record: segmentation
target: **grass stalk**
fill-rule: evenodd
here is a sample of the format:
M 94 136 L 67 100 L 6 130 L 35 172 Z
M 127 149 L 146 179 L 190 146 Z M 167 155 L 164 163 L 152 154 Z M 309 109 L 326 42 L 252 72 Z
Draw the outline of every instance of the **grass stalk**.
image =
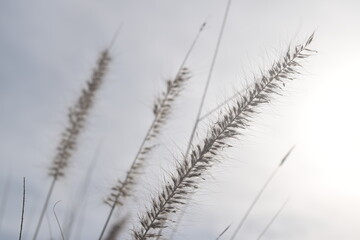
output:
M 236 228 L 233 234 L 230 239 L 230 240 L 234 240 L 236 236 L 239 232 L 243 226 L 249 215 L 253 209 L 264 192 L 277 173 L 278 171 L 285 162 L 295 147 L 295 144 L 294 146 L 290 148 L 286 154 L 282 159 L 275 169 L 273 171 L 270 176 L 269 176 L 260 190 L 257 194 L 253 201 L 251 203 L 249 207 L 243 216 L 240 222 Z
M 56 202 L 53 207 L 53 213 L 55 217 L 59 230 L 61 234 L 62 240 L 65 240 L 64 236 L 59 220 L 55 210 L 56 205 L 60 202 L 62 201 L 60 200 Z
M 70 213 L 66 219 L 63 224 L 64 233 L 65 239 L 70 240 L 73 232 L 73 229 L 76 223 L 77 217 L 82 214 L 84 203 L 87 198 L 89 188 L 95 167 L 98 160 L 99 159 L 100 151 L 102 144 L 100 143 L 96 149 L 94 156 L 86 172 L 85 176 L 81 185 L 81 187 L 79 187 L 78 194 L 75 201 L 73 201 L 74 203 L 71 207 Z
M 44 217 L 50 200 L 52 194 L 57 181 L 56 182 L 56 178 L 53 178 L 51 184 L 47 193 L 47 195 L 43 206 L 41 212 L 40 217 L 37 224 L 35 232 L 33 236 L 33 240 L 36 240 L 40 230 L 42 223 Z
M 257 239 L 258 240 L 260 240 L 265 234 L 268 230 L 278 217 L 281 213 L 289 201 L 289 199 L 287 199 L 282 205 L 276 213 L 269 222 L 260 234 Z
M 231 224 L 227 226 L 219 235 L 216 239 L 217 240 L 218 240 L 227 232 L 231 225 Z

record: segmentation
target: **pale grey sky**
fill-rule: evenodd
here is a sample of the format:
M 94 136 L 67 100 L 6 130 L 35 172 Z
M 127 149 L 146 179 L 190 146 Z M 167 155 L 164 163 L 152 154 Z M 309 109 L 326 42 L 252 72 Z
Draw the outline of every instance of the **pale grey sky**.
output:
M 67 206 L 76 200 L 77 189 L 99 145 L 100 151 L 86 204 L 88 210 L 83 223 L 83 239 L 96 239 L 104 222 L 108 209 L 102 202 L 117 177 L 123 177 L 152 119 L 151 107 L 155 96 L 164 89 L 164 80 L 174 76 L 201 23 L 206 20 L 207 25 L 187 65 L 194 75 L 184 94 L 177 101 L 175 110 L 158 141 L 160 145 L 151 156 L 149 167 L 138 192 L 136 204 L 129 205 L 134 216 L 129 227 L 137 226 L 137 215 L 142 212 L 150 196 L 155 195 L 165 173 L 173 172 L 174 156 L 179 158 L 184 150 L 210 64 L 226 2 L 218 0 L 178 1 L 84 1 L 0 0 L 0 201 L 2 201 L 6 180 L 11 178 L 7 207 L 0 223 L 0 239 L 15 239 L 18 233 L 21 208 L 21 184 L 23 175 L 27 180 L 27 197 L 25 213 L 24 239 L 30 239 L 50 181 L 47 177 L 47 168 L 50 164 L 61 132 L 66 123 L 66 114 L 89 76 L 101 50 L 107 47 L 120 25 L 121 29 L 111 53 L 113 57 L 105 83 L 98 95 L 85 132 L 81 137 L 78 150 L 73 159 L 66 178 L 58 185 L 50 205 L 62 199 L 57 208 L 59 218 L 64 222 Z M 286 51 L 288 45 L 300 43 L 316 29 L 313 48 L 320 52 L 307 60 L 297 81 L 287 87 L 284 96 L 267 105 L 254 121 L 248 133 L 224 153 L 223 161 L 213 169 L 189 208 L 176 239 L 214 239 L 229 223 L 233 225 L 223 239 L 227 240 L 260 187 L 289 147 L 296 143 L 297 147 L 291 157 L 264 195 L 237 239 L 255 239 L 283 202 L 290 196 L 291 200 L 264 238 L 284 240 L 311 239 L 359 239 L 360 201 L 359 125 L 358 94 L 359 87 L 358 64 L 360 33 L 360 2 L 353 0 L 338 1 L 312 0 L 297 1 L 233 0 L 219 55 L 204 110 L 209 110 L 241 88 L 263 69 L 268 66 Z M 50 224 L 44 222 L 40 239 L 49 239 L 51 233 L 56 240 L 61 238 L 50 207 L 48 216 Z M 205 121 L 199 128 L 203 132 L 209 124 Z

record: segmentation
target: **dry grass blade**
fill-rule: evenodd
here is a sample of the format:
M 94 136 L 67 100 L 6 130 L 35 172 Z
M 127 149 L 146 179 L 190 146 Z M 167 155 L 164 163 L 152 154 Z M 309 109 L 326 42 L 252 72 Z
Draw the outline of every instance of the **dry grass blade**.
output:
M 179 163 L 175 173 L 171 178 L 171 180 L 166 182 L 157 197 L 152 199 L 151 206 L 143 215 L 140 219 L 140 228 L 133 231 L 133 239 L 142 240 L 158 237 L 156 230 L 167 227 L 170 215 L 177 212 L 180 205 L 184 204 L 188 196 L 198 188 L 199 182 L 203 179 L 203 175 L 218 159 L 218 155 L 225 147 L 232 147 L 226 142 L 241 135 L 241 130 L 248 127 L 252 117 L 257 111 L 257 107 L 262 104 L 269 102 L 273 94 L 279 94 L 279 90 L 285 85 L 285 81 L 292 80 L 297 73 L 296 69 L 299 65 L 298 60 L 309 56 L 307 47 L 311 42 L 313 35 L 311 35 L 305 44 L 297 46 L 292 51 L 289 49 L 284 57 L 275 63 L 269 71 L 265 74 L 247 91 L 245 95 L 236 100 L 232 106 L 229 106 L 226 113 L 219 117 L 218 121 L 209 129 L 207 136 L 202 143 L 194 146 L 188 158 Z
M 279 164 L 267 179 L 262 187 L 254 199 L 251 203 L 249 207 L 243 216 L 241 220 L 230 239 L 230 240 L 234 240 L 236 236 L 241 229 L 248 217 L 252 210 L 255 206 L 262 195 L 280 168 L 285 162 L 295 147 L 295 145 L 292 147 L 291 147 L 282 159 Z

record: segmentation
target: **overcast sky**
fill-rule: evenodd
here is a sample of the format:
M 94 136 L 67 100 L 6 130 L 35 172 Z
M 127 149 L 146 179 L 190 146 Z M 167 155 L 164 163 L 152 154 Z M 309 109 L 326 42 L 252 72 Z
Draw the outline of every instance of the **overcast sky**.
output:
M 61 222 L 66 221 L 66 212 L 78 198 L 76 194 L 90 163 L 98 152 L 89 192 L 84 203 L 87 209 L 80 239 L 97 239 L 109 208 L 102 203 L 116 179 L 124 176 L 152 120 L 152 106 L 154 99 L 165 87 L 165 81 L 175 75 L 201 24 L 206 20 L 207 24 L 187 64 L 192 77 L 184 92 L 177 101 L 172 115 L 158 140 L 159 145 L 151 155 L 148 167 L 136 197 L 136 203 L 129 204 L 132 216 L 128 229 L 139 227 L 137 216 L 142 213 L 150 197 L 156 195 L 166 173 L 173 173 L 175 161 L 185 150 L 210 65 L 226 4 L 226 0 L 139 1 L 85 0 L 41 1 L 2 0 L 0 6 L 0 206 L 7 206 L 0 219 L 0 239 L 15 239 L 18 235 L 21 211 L 22 177 L 27 179 L 27 195 L 24 226 L 24 239 L 31 239 L 50 181 L 47 172 L 66 121 L 67 109 L 73 104 L 89 76 L 101 51 L 108 46 L 120 25 L 120 32 L 111 51 L 113 59 L 104 84 L 98 94 L 85 131 L 81 136 L 78 150 L 71 160 L 67 175 L 57 186 L 39 239 L 61 239 L 51 208 L 57 200 L 61 200 L 56 209 Z M 264 106 L 245 135 L 233 143 L 235 148 L 224 151 L 221 162 L 212 169 L 193 200 L 180 226 L 176 239 L 214 239 L 227 225 L 233 224 L 223 239 L 228 239 L 237 224 L 266 179 L 292 145 L 298 144 L 293 153 L 264 194 L 237 239 L 255 239 L 287 198 L 291 198 L 284 210 L 265 235 L 264 239 L 294 240 L 315 239 L 360 239 L 360 191 L 359 104 L 360 2 L 355 0 L 309 0 L 297 1 L 233 0 L 217 62 L 203 112 L 206 112 L 242 88 L 283 54 L 289 45 L 301 44 L 315 29 L 316 33 L 312 47 L 320 53 L 306 60 L 297 81 L 286 86 L 284 96 L 276 97 L 272 103 Z M 204 132 L 217 116 L 213 116 L 200 124 L 200 132 Z M 202 139 L 200 133 L 195 141 Z

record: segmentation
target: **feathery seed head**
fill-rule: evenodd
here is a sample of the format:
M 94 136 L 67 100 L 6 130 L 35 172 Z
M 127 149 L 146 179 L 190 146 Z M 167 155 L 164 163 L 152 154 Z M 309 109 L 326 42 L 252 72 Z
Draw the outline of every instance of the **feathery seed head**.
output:
M 67 167 L 70 159 L 76 149 L 77 144 L 77 140 L 80 134 L 84 127 L 88 113 L 94 102 L 95 95 L 97 91 L 100 87 L 103 81 L 111 58 L 107 49 L 101 53 L 96 67 L 93 71 L 91 79 L 87 83 L 85 89 L 82 90 L 82 93 L 75 104 L 75 105 L 69 108 L 68 117 L 68 121 L 67 126 L 63 133 L 56 152 L 52 165 L 49 169 L 49 175 L 57 179 L 64 176 L 66 167 Z
M 279 94 L 279 90 L 283 88 L 286 80 L 293 80 L 295 75 L 299 73 L 295 70 L 301 65 L 296 60 L 310 56 L 309 52 L 313 52 L 306 47 L 311 43 L 314 33 L 308 39 L 305 44 L 296 46 L 292 51 L 289 49 L 284 57 L 273 64 L 272 68 L 251 86 L 243 96 L 239 96 L 227 110 L 209 130 L 207 136 L 201 143 L 193 147 L 188 159 L 185 158 L 182 163 L 178 164 L 175 175 L 170 180 L 166 182 L 162 190 L 157 197 L 153 198 L 151 206 L 140 219 L 140 228 L 133 231 L 133 239 L 138 240 L 142 240 L 159 237 L 159 232 L 155 230 L 167 227 L 171 213 L 176 213 L 179 207 L 185 203 L 184 201 L 190 193 L 197 189 L 204 173 L 215 163 L 216 157 L 223 148 L 231 146 L 225 142 L 240 135 L 242 129 L 244 129 L 250 124 L 252 116 L 257 112 L 257 107 L 261 104 L 269 102 L 273 94 Z

